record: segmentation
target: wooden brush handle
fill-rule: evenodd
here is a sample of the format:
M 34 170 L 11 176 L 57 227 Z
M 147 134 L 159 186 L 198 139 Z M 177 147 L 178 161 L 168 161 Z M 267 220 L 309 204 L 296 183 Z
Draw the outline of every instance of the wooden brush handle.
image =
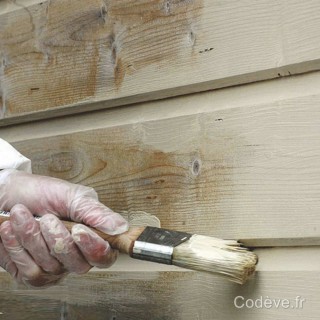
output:
M 138 238 L 143 231 L 144 231 L 145 227 L 132 227 L 126 232 L 122 234 L 118 235 L 109 235 L 92 227 L 88 227 L 95 233 L 106 241 L 108 241 L 112 248 L 118 250 L 122 253 L 125 253 L 131 255 L 131 253 L 134 241 Z M 69 232 L 71 232 L 73 225 L 79 224 L 71 221 L 61 220 L 62 222 Z M 0 224 L 5 221 L 10 221 L 10 215 L 2 215 L 0 210 Z

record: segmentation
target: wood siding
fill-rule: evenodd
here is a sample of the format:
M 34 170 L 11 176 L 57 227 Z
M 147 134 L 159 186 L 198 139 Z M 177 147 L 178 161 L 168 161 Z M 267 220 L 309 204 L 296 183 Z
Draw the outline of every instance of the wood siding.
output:
M 113 116 L 118 115 L 117 110 L 93 113 L 89 116 L 75 116 L 12 129 L 16 136 L 13 145 L 32 160 L 34 173 L 49 175 L 94 187 L 99 194 L 101 201 L 116 211 L 145 211 L 158 217 L 163 227 L 227 238 L 240 239 L 246 244 L 252 246 L 307 245 L 319 244 L 319 234 L 320 180 L 320 93 L 319 89 L 320 78 L 318 73 L 293 79 L 281 80 L 255 85 L 254 92 L 263 102 L 253 103 L 242 101 L 240 107 L 232 102 L 252 89 L 248 87 L 230 89 L 225 96 L 224 107 L 215 102 L 219 93 L 213 92 L 178 98 L 148 106 L 150 113 L 155 117 L 151 120 L 143 120 L 143 104 L 131 112 L 140 116 L 139 122 L 132 123 L 130 108 L 123 113 L 122 125 L 118 125 Z M 293 98 L 270 96 L 266 86 L 270 89 L 280 86 L 279 92 L 283 94 L 290 91 L 295 83 L 297 89 Z M 195 111 L 190 113 L 182 107 L 179 115 L 173 116 L 166 113 L 165 107 L 174 109 L 176 104 L 184 105 L 185 100 Z M 313 81 L 315 87 L 308 94 L 303 88 Z M 164 111 L 165 119 L 156 119 L 160 114 L 157 109 Z M 6 131 L 10 142 L 10 129 L 2 129 L 4 138 Z M 60 128 L 68 128 L 68 133 L 61 132 Z
M 256 2 L 248 1 L 233 1 L 190 0 L 186 1 L 156 0 L 149 1 L 141 0 L 102 1 L 98 0 L 44 0 L 40 1 L 3 1 L 0 10 L 0 116 L 0 125 L 103 108 L 178 95 L 316 70 L 320 69 L 320 22 L 318 18 L 320 7 L 319 1 L 307 1 L 265 0 Z
M 261 249 L 257 251 L 261 261 L 258 271 L 253 279 L 243 286 L 237 285 L 215 276 L 176 268 L 143 262 L 131 261 L 123 257 L 108 271 L 103 272 L 96 270 L 82 276 L 68 276 L 59 286 L 40 290 L 28 290 L 17 288 L 7 274 L 0 272 L 1 287 L 0 292 L 0 310 L 2 319 L 24 320 L 29 319 L 62 319 L 75 320 L 79 319 L 98 320 L 141 320 L 173 320 L 215 319 L 224 320 L 270 320 L 279 319 L 284 320 L 317 319 L 320 311 L 319 302 L 320 288 L 316 283 L 320 275 L 319 262 L 320 253 L 318 248 L 300 249 Z M 253 308 L 237 308 L 234 303 L 234 298 L 242 296 L 246 299 L 270 298 L 274 301 L 288 299 L 291 307 Z M 237 306 L 241 306 L 242 300 L 237 300 Z M 296 303 L 303 299 L 303 303 Z
M 320 285 L 316 282 L 320 275 L 320 214 L 320 2 L 316 0 L 227 1 L 213 0 L 24 0 L 0 1 L 0 137 L 10 142 L 22 153 L 31 159 L 34 173 L 51 176 L 94 187 L 103 203 L 122 214 L 133 224 L 145 222 L 190 232 L 241 240 L 259 255 L 258 272 L 242 287 L 214 275 L 120 257 L 115 265 L 105 270 L 95 269 L 83 276 L 68 275 L 58 286 L 37 290 L 23 289 L 13 282 L 7 273 L 0 271 L 0 319 L 173 320 L 275 320 L 313 320 L 319 318 Z M 270 308 L 236 308 L 233 301 L 237 296 L 252 299 L 290 300 L 289 308 L 274 305 Z M 297 297 L 304 300 L 302 307 L 295 305 Z

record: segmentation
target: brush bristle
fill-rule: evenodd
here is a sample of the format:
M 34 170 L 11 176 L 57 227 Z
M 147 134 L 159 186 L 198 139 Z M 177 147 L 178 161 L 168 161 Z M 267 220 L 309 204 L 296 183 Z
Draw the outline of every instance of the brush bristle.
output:
M 179 266 L 186 268 L 220 274 L 228 278 L 232 281 L 240 284 L 244 284 L 250 275 L 254 273 L 257 262 L 257 257 L 254 253 L 243 247 L 236 241 L 230 240 L 226 240 L 200 235 L 193 235 L 190 239 L 174 248 L 173 255 L 173 264 Z

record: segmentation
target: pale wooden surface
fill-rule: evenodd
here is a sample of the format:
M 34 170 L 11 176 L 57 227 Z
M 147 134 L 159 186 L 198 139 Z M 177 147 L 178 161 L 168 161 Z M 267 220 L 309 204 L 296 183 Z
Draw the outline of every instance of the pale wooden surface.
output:
M 216 276 L 155 264 L 151 268 L 147 262 L 134 261 L 131 265 L 125 257 L 121 257 L 115 266 L 108 271 L 93 271 L 83 276 L 69 276 L 58 286 L 43 290 L 24 290 L 18 287 L 11 281 L 6 273 L 0 273 L 1 284 L 0 295 L 0 309 L 2 319 L 84 319 L 93 320 L 111 319 L 116 320 L 133 319 L 147 320 L 151 319 L 224 320 L 236 319 L 245 320 L 304 319 L 311 320 L 317 319 L 320 311 L 319 303 L 320 293 L 320 288 L 316 283 L 320 275 L 319 260 L 320 255 L 319 248 L 298 248 L 286 249 L 265 249 L 256 251 L 260 258 L 259 268 L 256 276 L 243 286 L 230 283 Z M 256 299 L 261 296 L 272 299 L 289 299 L 295 307 L 295 299 L 298 295 L 305 300 L 301 309 L 267 308 L 237 309 L 234 305 L 234 299 L 238 296 L 243 296 L 247 299 Z
M 40 118 L 102 108 L 155 99 L 293 74 L 319 69 L 320 39 L 320 21 L 318 17 L 320 2 L 316 0 L 300 1 L 296 0 L 230 1 L 195 0 L 178 2 L 167 0 L 156 1 L 132 0 L 112 1 L 90 0 L 75 0 L 37 1 L 16 1 L 16 6 L 8 1 L 1 1 L 0 11 L 0 91 L 2 98 L 0 103 L 1 117 L 0 125 Z
M 59 286 L 40 290 L 24 290 L 16 286 L 5 272 L 0 272 L 0 319 L 109 319 L 272 320 L 318 319 L 320 290 L 317 280 L 320 275 L 319 246 L 320 242 L 319 217 L 320 199 L 320 72 L 148 103 L 133 103 L 313 71 L 320 69 L 320 21 L 318 17 L 320 2 L 315 0 L 230 1 L 106 0 L 28 0 L 0 1 L 0 135 L 32 159 L 34 172 L 49 175 L 92 186 L 97 190 L 102 201 L 117 211 L 127 210 L 126 218 L 136 221 L 142 218 L 134 212 L 144 210 L 157 216 L 165 227 L 229 238 L 243 239 L 248 246 L 305 246 L 300 248 L 256 249 L 260 261 L 255 277 L 242 287 L 215 276 L 121 257 L 116 265 L 106 271 L 95 270 L 84 276 L 68 276 Z M 294 299 L 298 296 L 306 300 L 302 309 L 265 308 L 235 309 L 233 300 L 238 294 L 248 298 Z M 117 106 L 131 104 L 125 107 L 10 127 L 2 127 L 14 123 Z
M 223 99 L 217 91 L 150 104 L 146 117 L 151 119 L 144 120 L 144 105 L 134 107 L 132 113 L 137 122 L 131 118 L 131 114 L 117 110 L 93 113 L 87 117 L 77 116 L 1 130 L 0 135 L 12 142 L 24 154 L 32 159 L 34 172 L 54 176 L 94 187 L 99 194 L 101 201 L 117 211 L 127 210 L 132 213 L 137 210 L 143 210 L 157 216 L 164 227 L 227 238 L 242 239 L 245 244 L 252 246 L 307 245 L 319 244 L 320 170 L 320 99 L 319 73 L 294 78 L 253 85 L 257 100 L 244 97 L 251 92 L 250 85 L 231 89 Z M 279 94 L 272 92 L 272 87 L 282 89 Z M 176 117 L 171 114 L 169 108 L 177 110 Z M 186 111 L 184 115 L 184 101 L 188 101 Z M 296 91 L 287 98 L 286 92 Z M 164 108 L 157 121 L 158 111 Z M 192 114 L 191 105 L 196 107 Z M 122 120 L 118 123 L 119 112 Z M 242 97 L 237 105 L 237 97 Z

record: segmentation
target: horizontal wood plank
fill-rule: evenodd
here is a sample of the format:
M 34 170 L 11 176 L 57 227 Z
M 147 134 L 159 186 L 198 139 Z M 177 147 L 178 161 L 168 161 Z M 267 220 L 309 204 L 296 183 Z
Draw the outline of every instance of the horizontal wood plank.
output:
M 70 275 L 58 286 L 42 290 L 24 290 L 18 287 L 11 281 L 6 273 L 0 272 L 1 287 L 0 292 L 0 308 L 1 316 L 5 319 L 85 319 L 92 320 L 113 319 L 118 320 L 137 319 L 146 320 L 153 319 L 210 320 L 214 319 L 221 320 L 239 319 L 244 320 L 271 320 L 278 319 L 285 320 L 316 319 L 320 311 L 319 303 L 320 295 L 320 290 L 315 280 L 320 277 L 319 260 L 319 248 L 283 248 L 279 249 L 265 249 L 256 251 L 260 258 L 260 265 L 257 273 L 246 285 L 240 286 L 227 281 L 216 276 L 198 272 L 184 271 L 178 268 L 170 271 L 161 268 L 155 269 L 149 268 L 149 263 L 144 269 L 129 263 L 126 258 L 122 261 L 122 256 L 110 270 L 102 271 L 94 271 L 82 276 Z M 288 300 L 290 304 L 289 308 L 274 305 L 270 307 L 236 308 L 234 304 L 234 299 L 240 295 L 245 299 L 257 299 Z M 238 307 L 244 301 L 237 299 Z
M 320 243 L 319 231 L 320 157 L 320 94 L 319 89 L 320 73 L 255 85 L 252 92 L 249 86 L 230 89 L 223 99 L 218 91 L 183 97 L 148 105 L 148 110 L 143 105 L 132 107 L 132 113 L 121 110 L 109 110 L 90 115 L 88 120 L 84 115 L 0 130 L 0 135 L 13 143 L 15 147 L 32 160 L 34 173 L 53 176 L 94 187 L 99 194 L 101 201 L 116 211 L 127 210 L 130 214 L 142 210 L 158 217 L 163 227 L 227 238 L 240 239 L 249 246 L 312 245 Z M 251 92 L 259 98 L 255 104 Z M 163 106 L 163 112 L 157 120 L 158 112 Z
M 149 1 L 141 0 L 103 1 L 99 0 L 11 1 L 1 1 L 0 12 L 0 97 L 1 125 L 109 107 L 178 95 L 316 70 L 320 69 L 320 23 L 318 17 L 320 2 L 315 0 L 302 1 L 271 0 L 253 1 L 222 1 L 200 0 L 185 1 L 157 0 Z

